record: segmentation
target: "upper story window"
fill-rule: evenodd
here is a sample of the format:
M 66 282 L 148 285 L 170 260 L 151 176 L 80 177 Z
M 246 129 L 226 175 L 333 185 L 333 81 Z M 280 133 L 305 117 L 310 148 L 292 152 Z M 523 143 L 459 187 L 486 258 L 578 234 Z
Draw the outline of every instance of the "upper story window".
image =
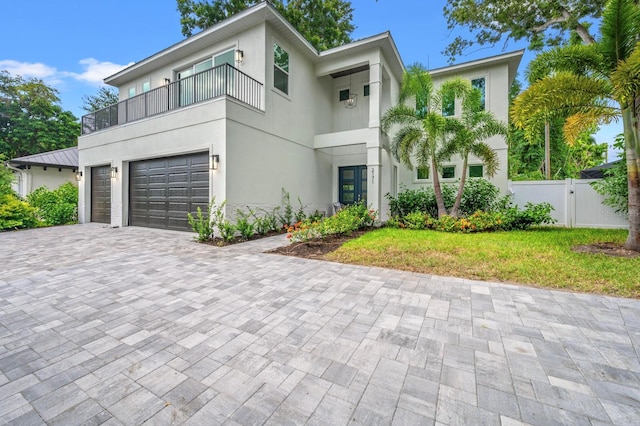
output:
M 349 99 L 350 94 L 350 90 L 349 89 L 339 90 L 339 100 L 340 102 L 345 101 L 348 99 Z
M 486 81 L 484 77 L 480 77 L 482 78 L 472 79 L 471 82 L 472 87 L 476 88 L 476 89 L 480 90 L 481 94 L 481 107 L 484 111 L 485 107 L 486 99 Z
M 142 92 L 144 93 L 150 91 L 151 87 L 150 81 L 146 81 L 142 83 Z
M 442 99 L 442 115 L 446 117 L 455 115 L 455 95 L 451 92 L 445 92 Z
M 289 80 L 289 54 L 281 46 L 274 42 L 274 87 L 286 94 L 288 94 Z
M 369 84 L 365 84 L 363 88 L 363 96 L 370 96 L 370 86 Z
M 128 93 L 129 98 L 131 98 L 135 97 L 136 93 L 136 89 L 134 85 L 133 87 L 130 87 Z

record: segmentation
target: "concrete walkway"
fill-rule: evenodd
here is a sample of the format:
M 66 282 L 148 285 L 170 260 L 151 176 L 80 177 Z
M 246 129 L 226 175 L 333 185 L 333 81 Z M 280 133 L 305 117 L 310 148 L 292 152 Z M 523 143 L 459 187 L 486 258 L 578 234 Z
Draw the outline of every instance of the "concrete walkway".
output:
M 0 234 L 0 424 L 98 424 L 117 425 L 308 424 L 319 425 L 374 424 L 530 424 L 631 425 L 640 423 L 640 301 L 576 294 L 300 259 L 261 253 L 265 249 L 286 243 L 282 236 L 225 248 L 194 244 L 191 234 L 138 228 L 111 229 L 89 224 Z

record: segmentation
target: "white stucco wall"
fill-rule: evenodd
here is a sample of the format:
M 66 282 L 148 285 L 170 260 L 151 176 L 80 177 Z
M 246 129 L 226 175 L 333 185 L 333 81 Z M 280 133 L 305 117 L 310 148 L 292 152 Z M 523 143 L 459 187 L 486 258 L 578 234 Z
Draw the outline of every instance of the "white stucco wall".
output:
M 65 183 L 69 182 L 78 185 L 75 178 L 76 174 L 74 170 L 63 168 L 62 169 L 49 167 L 45 168 L 38 166 L 32 166 L 31 168 L 22 170 L 19 172 L 13 172 L 16 179 L 12 186 L 21 197 L 25 197 L 36 189 L 43 186 L 51 190 L 55 189 Z

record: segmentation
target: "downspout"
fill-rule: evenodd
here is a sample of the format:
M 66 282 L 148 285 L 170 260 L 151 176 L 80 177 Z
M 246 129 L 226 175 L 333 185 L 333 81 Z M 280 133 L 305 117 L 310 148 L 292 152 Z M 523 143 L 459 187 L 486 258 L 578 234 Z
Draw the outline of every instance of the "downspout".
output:
M 18 173 L 18 177 L 19 189 L 22 189 L 22 174 L 23 172 L 28 175 L 30 173 L 25 170 L 27 169 L 21 169 L 11 166 L 9 162 L 6 162 L 5 165 L 8 168 Z M 25 187 L 25 195 L 19 194 L 23 198 L 29 193 L 28 188 Z

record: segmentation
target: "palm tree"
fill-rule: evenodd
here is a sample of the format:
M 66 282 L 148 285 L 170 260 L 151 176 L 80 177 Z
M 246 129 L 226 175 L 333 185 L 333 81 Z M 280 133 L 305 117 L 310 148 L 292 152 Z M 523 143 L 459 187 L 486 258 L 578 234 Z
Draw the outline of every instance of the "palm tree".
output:
M 498 170 L 499 162 L 498 156 L 494 149 L 484 141 L 499 134 L 506 138 L 507 126 L 495 118 L 493 114 L 482 107 L 481 92 L 475 88 L 467 81 L 459 79 L 448 81 L 443 87 L 443 90 L 449 90 L 455 97 L 461 98 L 462 110 L 460 117 L 447 117 L 448 124 L 447 131 L 451 136 L 443 148 L 443 155 L 457 154 L 463 159 L 462 175 L 454 204 L 450 212 L 450 216 L 457 217 L 461 203 L 468 166 L 469 155 L 473 155 L 479 159 L 485 167 L 486 173 L 489 177 L 493 177 Z
M 627 249 L 640 251 L 640 44 L 640 4 L 635 0 L 610 0 L 605 7 L 599 41 L 587 46 L 572 46 L 554 49 L 539 56 L 532 64 L 530 72 L 537 73 L 540 78 L 516 99 L 511 113 L 516 125 L 527 130 L 551 115 L 553 111 L 567 113 L 569 117 L 564 127 L 565 137 L 570 144 L 580 133 L 591 125 L 606 123 L 621 117 L 624 130 L 628 185 L 629 234 L 625 245 Z
M 401 126 L 392 139 L 392 152 L 395 158 L 410 169 L 413 169 L 412 158 L 415 157 L 418 167 L 431 167 L 433 178 L 434 190 L 439 217 L 447 214 L 443 199 L 439 177 L 437 172 L 440 147 L 445 141 L 447 121 L 440 112 L 442 100 L 438 93 L 434 90 L 432 79 L 424 66 L 416 63 L 408 68 L 403 77 L 399 95 L 398 104 L 390 108 L 381 119 L 382 130 L 386 133 L 395 125 Z

